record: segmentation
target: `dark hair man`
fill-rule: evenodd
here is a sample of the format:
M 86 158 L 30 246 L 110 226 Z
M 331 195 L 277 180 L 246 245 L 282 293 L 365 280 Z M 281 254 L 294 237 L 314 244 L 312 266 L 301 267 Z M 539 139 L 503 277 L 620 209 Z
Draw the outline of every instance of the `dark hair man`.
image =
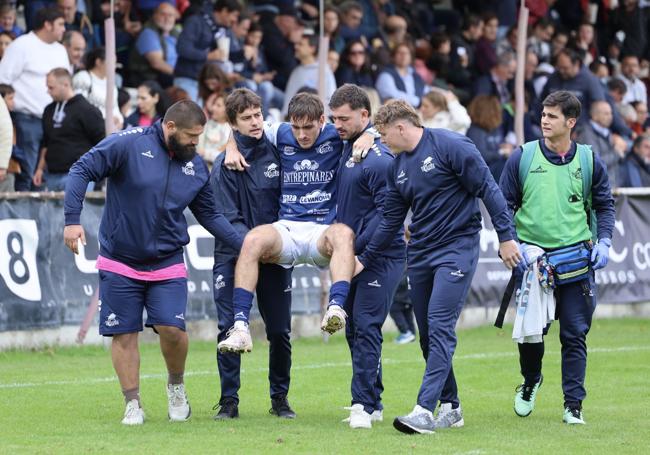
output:
M 620 167 L 620 187 L 650 187 L 650 135 L 639 135 L 633 142 L 632 150 L 627 154 Z
M 391 305 L 392 299 L 405 267 L 405 247 L 402 230 L 395 235 L 389 248 L 365 270 L 353 278 L 349 294 L 343 308 L 350 317 L 346 329 L 346 335 L 352 356 L 352 399 L 349 421 L 350 428 L 371 428 L 373 420 L 381 420 L 383 416 L 381 369 L 382 327 Z M 348 225 L 355 233 L 355 254 L 360 255 L 380 222 L 384 203 L 387 176 L 394 157 L 378 137 L 366 158 L 358 164 L 352 156 L 353 142 L 371 126 L 370 121 L 371 114 L 370 101 L 365 91 L 356 85 L 344 84 L 335 91 L 329 103 L 332 120 L 340 137 L 345 143 L 337 178 L 337 221 Z
M 593 271 L 604 267 L 607 263 L 615 217 L 615 210 L 605 165 L 590 147 L 571 141 L 571 133 L 581 114 L 581 102 L 569 91 L 556 91 L 544 99 L 541 124 L 543 140 L 535 141 L 515 150 L 505 165 L 500 184 L 514 218 L 517 236 L 525 253 L 529 243 L 547 251 L 591 241 L 589 205 L 596 211 L 598 243 L 592 247 L 591 260 Z M 591 270 L 586 279 L 557 286 L 555 293 L 558 299 L 558 313 L 562 351 L 562 386 L 564 394 L 564 421 L 568 424 L 583 424 L 582 403 L 586 395 L 584 385 L 587 354 L 586 338 L 596 304 L 594 274 Z M 541 342 L 518 343 L 521 372 L 525 382 L 517 389 L 514 406 L 515 413 L 523 418 L 531 414 L 534 408 L 536 396 L 542 383 L 542 360 L 544 353 L 543 337 Z M 520 170 L 525 152 L 531 156 L 528 169 Z M 591 169 L 586 169 L 584 163 L 590 163 Z M 520 180 L 520 175 L 525 175 L 525 182 Z M 583 192 L 589 193 L 586 200 Z
M 382 140 L 397 155 L 388 175 L 383 219 L 365 250 L 357 259 L 357 269 L 371 266 L 402 227 L 410 207 L 413 212 L 408 249 L 408 270 L 412 301 L 420 335 L 420 345 L 427 363 L 416 405 L 410 414 L 396 418 L 393 424 L 397 430 L 407 433 L 431 433 L 437 428 L 462 426 L 464 422 L 451 360 L 456 346 L 455 326 L 471 284 L 478 260 L 481 223 L 478 199 L 482 199 L 490 215 L 500 241 L 499 253 L 508 267 L 515 267 L 522 259 L 511 230 L 511 219 L 505 200 L 478 150 L 468 138 L 450 131 L 422 128 L 417 112 L 406 101 L 394 100 L 382 106 L 375 115 L 375 126 L 382 136 Z M 435 421 L 433 413 L 439 400 L 441 404 Z
M 234 138 L 238 148 L 250 166 L 245 173 L 230 170 L 223 165 L 225 154 L 220 154 L 214 164 L 210 179 L 219 209 L 243 237 L 258 225 L 271 224 L 279 219 L 281 177 L 279 153 L 264 133 L 261 98 L 249 89 L 240 88 L 233 91 L 226 99 L 226 114 L 234 132 Z M 294 418 L 295 414 L 289 405 L 287 398 L 290 380 L 291 354 L 290 332 L 291 328 L 291 269 L 286 269 L 276 264 L 261 264 L 256 288 L 258 308 L 265 323 L 269 349 L 269 376 L 272 413 L 282 418 Z M 218 342 L 223 341 L 228 335 L 228 329 L 233 326 L 235 315 L 233 303 L 234 276 L 237 257 L 227 245 L 217 241 L 215 245 L 213 274 L 214 282 L 214 297 L 217 308 L 219 329 Z M 222 352 L 217 350 L 217 359 L 221 387 L 220 408 L 214 419 L 229 419 L 238 417 L 240 374 L 240 355 L 230 352 Z
M 179 101 L 168 109 L 163 119 L 150 127 L 130 129 L 111 135 L 85 154 L 71 167 L 65 193 L 65 217 L 64 242 L 74 253 L 78 253 L 78 240 L 85 244 L 85 233 L 79 221 L 87 183 L 108 177 L 106 203 L 99 231 L 100 252 L 97 261 L 100 280 L 100 335 L 112 336 L 112 359 L 126 402 L 126 409 L 122 423 L 128 425 L 143 424 L 144 416 L 139 397 L 139 365 L 138 332 L 142 331 L 143 308 L 147 310 L 146 326 L 151 327 L 160 335 L 161 350 L 168 370 L 168 413 L 170 421 L 186 421 L 191 413 L 183 382 L 188 343 L 184 320 L 187 301 L 187 275 L 183 258 L 183 246 L 190 242 L 183 210 L 189 207 L 199 222 L 218 240 L 238 252 L 243 238 L 217 210 L 206 165 L 196 153 L 196 145 L 206 122 L 205 114 L 195 102 Z
M 47 78 L 48 92 L 54 101 L 45 108 L 42 120 L 44 132 L 40 159 L 33 180 L 35 186 L 39 187 L 44 184 L 44 189 L 52 191 L 64 191 L 70 167 L 85 153 L 105 137 L 105 126 L 101 112 L 87 101 L 82 95 L 74 93 L 72 86 L 72 77 L 66 68 L 56 68 L 48 73 Z

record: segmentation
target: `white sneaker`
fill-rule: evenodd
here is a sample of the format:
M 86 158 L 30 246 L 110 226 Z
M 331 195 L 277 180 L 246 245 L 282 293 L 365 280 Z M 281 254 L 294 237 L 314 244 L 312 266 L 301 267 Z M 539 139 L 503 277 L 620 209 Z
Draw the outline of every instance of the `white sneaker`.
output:
M 372 420 L 371 414 L 367 413 L 364 409 L 364 406 L 361 404 L 355 404 L 350 407 L 346 407 L 345 409 L 350 411 L 350 416 L 348 420 L 350 428 L 356 429 L 359 428 L 369 429 L 372 428 L 371 420 Z
M 191 408 L 184 388 L 184 384 L 168 384 L 167 388 L 168 402 L 168 416 L 170 421 L 177 422 L 187 421 L 191 415 Z
M 253 345 L 251 336 L 247 325 L 241 326 L 235 325 L 228 330 L 226 339 L 218 343 L 218 350 L 223 353 L 226 352 L 240 353 L 251 352 Z
M 382 422 L 383 420 L 383 410 L 376 410 L 370 415 L 371 417 L 371 422 Z M 342 422 L 347 423 L 351 422 L 350 421 L 350 417 L 346 417 L 348 418 L 342 419 Z M 345 410 L 351 410 L 351 407 L 344 407 Z
M 461 407 L 453 409 L 451 403 L 441 403 L 438 409 L 438 413 L 434 419 L 435 429 L 445 428 L 457 428 L 465 426 Z
M 328 307 L 321 324 L 321 330 L 330 334 L 332 334 L 339 330 L 343 329 L 345 326 L 347 315 L 341 306 L 333 304 Z
M 124 416 L 121 423 L 125 425 L 141 425 L 144 423 L 145 415 L 144 411 L 140 406 L 137 399 L 133 399 L 128 402 L 125 409 Z

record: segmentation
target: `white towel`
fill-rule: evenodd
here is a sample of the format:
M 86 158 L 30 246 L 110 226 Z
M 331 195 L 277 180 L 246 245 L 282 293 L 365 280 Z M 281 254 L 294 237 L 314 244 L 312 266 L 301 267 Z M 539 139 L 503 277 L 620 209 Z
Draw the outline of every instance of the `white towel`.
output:
M 542 341 L 543 330 L 548 323 L 553 321 L 555 313 L 555 302 L 552 290 L 545 290 L 539 283 L 538 274 L 537 257 L 544 253 L 544 250 L 536 246 L 522 244 L 531 263 L 524 274 L 521 287 L 517 290 L 516 299 L 517 308 L 512 337 L 518 343 L 537 343 Z

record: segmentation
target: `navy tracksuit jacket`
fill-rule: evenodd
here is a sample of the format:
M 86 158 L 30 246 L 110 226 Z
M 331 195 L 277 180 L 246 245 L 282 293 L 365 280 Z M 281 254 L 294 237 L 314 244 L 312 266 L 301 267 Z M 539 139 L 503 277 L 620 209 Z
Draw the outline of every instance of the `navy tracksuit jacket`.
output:
M 387 316 L 395 290 L 402 276 L 405 263 L 405 245 L 403 237 L 403 230 L 399 230 L 386 250 L 352 280 L 349 294 L 343 307 L 349 316 L 346 326 L 346 336 L 352 356 L 353 375 L 351 384 L 352 404 L 362 403 L 367 413 L 382 409 L 381 398 L 383 387 L 381 376 L 381 366 L 382 326 Z M 378 138 L 363 162 L 355 163 L 352 158 L 352 147 L 356 138 L 345 143 L 337 178 L 337 221 L 348 225 L 355 233 L 355 253 L 360 255 L 380 222 L 386 189 L 386 180 L 394 157 Z
M 587 355 L 586 336 L 590 328 L 592 317 L 596 304 L 596 292 L 586 295 L 580 282 L 559 286 L 556 292 L 557 302 L 557 314 L 560 325 L 560 339 L 562 346 L 562 385 L 564 394 L 565 406 L 579 407 L 586 396 L 584 385 Z M 599 156 L 594 153 L 592 184 L 592 204 L 597 216 L 597 233 L 599 239 L 606 238 L 611 239 L 615 222 L 615 208 L 606 168 Z M 519 168 L 522 152 L 520 147 L 513 152 L 506 164 L 499 183 L 513 216 L 522 203 L 522 186 L 519 180 Z M 527 382 L 533 383 L 538 381 L 541 374 L 543 351 L 543 343 L 536 346 L 529 344 L 519 344 L 521 372 Z M 569 164 L 574 158 L 576 153 L 576 145 L 572 142 L 570 151 L 563 157 L 549 150 L 542 139 L 540 147 L 545 158 L 555 165 Z M 589 281 L 589 288 L 594 292 L 595 284 L 593 274 Z
M 277 221 L 279 208 L 281 172 L 278 151 L 264 136 L 259 140 L 234 132 L 234 136 L 240 151 L 251 166 L 244 172 L 227 170 L 223 165 L 224 154 L 220 155 L 215 162 L 210 178 L 218 209 L 243 237 L 252 228 Z M 274 264 L 262 264 L 256 292 L 259 311 L 266 325 L 267 338 L 270 342 L 269 369 L 270 393 L 272 398 L 287 394 L 289 388 L 291 360 L 290 330 L 291 318 L 291 271 Z M 215 241 L 213 276 L 214 280 L 214 297 L 218 310 L 219 342 L 226 337 L 226 332 L 234 323 L 232 298 L 234 285 L 234 271 L 237 258 L 225 244 Z M 221 386 L 221 399 L 230 398 L 237 400 L 240 383 L 240 354 L 218 353 L 217 357 Z
M 165 144 L 160 120 L 150 127 L 129 129 L 110 135 L 81 157 L 70 169 L 64 200 L 65 225 L 79 224 L 83 201 L 88 183 L 108 177 L 106 202 L 99 230 L 100 255 L 120 262 L 140 271 L 151 271 L 183 262 L 183 246 L 189 242 L 187 224 L 183 212 L 188 206 L 199 222 L 231 252 L 239 251 L 243 238 L 215 208 L 213 192 L 209 184 L 209 172 L 201 157 L 197 155 L 190 162 L 182 162 L 173 158 Z
M 426 363 L 426 370 L 418 397 L 418 404 L 433 411 L 438 401 L 458 403 L 457 391 L 451 360 L 456 344 L 455 326 L 468 291 L 478 260 L 478 236 L 482 225 L 477 198 L 482 198 L 501 242 L 512 239 L 510 214 L 505 200 L 478 150 L 467 137 L 450 131 L 424 128 L 421 140 L 413 151 L 399 154 L 395 159 L 389 175 L 384 206 L 384 218 L 360 259 L 364 265 L 369 265 L 392 240 L 395 233 L 400 229 L 409 209 L 414 213 L 410 227 L 411 237 L 408 247 L 408 270 L 411 287 L 411 297 L 420 335 L 420 343 Z

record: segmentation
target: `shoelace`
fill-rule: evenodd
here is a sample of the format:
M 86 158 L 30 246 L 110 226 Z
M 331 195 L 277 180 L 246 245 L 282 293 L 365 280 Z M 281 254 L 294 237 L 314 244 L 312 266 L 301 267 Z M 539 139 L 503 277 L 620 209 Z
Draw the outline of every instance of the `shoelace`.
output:
M 140 409 L 140 408 L 133 406 L 129 404 L 127 407 L 125 415 L 125 417 L 130 418 L 134 416 Z
M 175 386 L 172 388 L 172 392 L 171 401 L 173 406 L 182 406 L 185 404 L 186 400 L 185 394 L 183 388 L 179 386 Z
M 574 408 L 570 408 L 569 411 L 572 415 L 574 418 L 582 420 L 581 411 L 578 409 Z
M 215 404 L 212 409 L 213 411 L 224 412 L 230 412 L 231 409 L 236 403 L 232 401 L 226 401 L 224 402 Z
M 278 414 L 282 412 L 290 412 L 291 410 L 287 400 L 285 399 L 280 399 L 278 400 L 274 400 L 272 404 L 272 409 L 268 411 L 273 414 L 273 411 L 277 412 Z
M 531 385 L 527 385 L 524 383 L 516 387 L 516 392 L 522 392 L 522 399 L 525 401 L 530 401 L 535 385 L 535 384 Z

